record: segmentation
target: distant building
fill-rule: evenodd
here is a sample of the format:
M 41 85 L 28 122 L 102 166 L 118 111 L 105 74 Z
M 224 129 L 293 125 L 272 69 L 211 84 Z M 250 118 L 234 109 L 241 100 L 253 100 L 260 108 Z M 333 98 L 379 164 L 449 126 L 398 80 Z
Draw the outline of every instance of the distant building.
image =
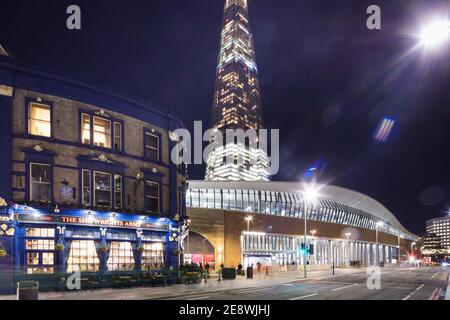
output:
M 450 248 L 450 214 L 449 216 L 428 220 L 426 223 L 426 230 L 427 234 L 434 234 L 440 237 L 440 243 L 441 247 L 446 248 Z
M 247 0 L 226 0 L 221 40 L 221 45 L 217 69 L 216 85 L 212 118 L 213 127 L 222 132 L 224 138 L 227 129 L 251 129 L 258 130 L 263 128 L 263 118 L 262 114 L 259 82 L 253 40 L 249 24 Z M 266 152 L 252 146 L 247 141 L 243 143 L 235 142 L 219 147 L 212 151 L 207 161 L 205 180 L 228 180 L 266 181 L 270 179 L 268 172 L 268 158 Z

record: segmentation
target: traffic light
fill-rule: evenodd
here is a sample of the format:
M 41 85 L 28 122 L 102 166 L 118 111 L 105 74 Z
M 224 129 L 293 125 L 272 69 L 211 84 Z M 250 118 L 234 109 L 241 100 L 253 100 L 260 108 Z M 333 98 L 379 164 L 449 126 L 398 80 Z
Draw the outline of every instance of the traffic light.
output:
M 306 244 L 302 243 L 300 249 L 301 254 L 304 255 L 306 251 L 305 245 Z
M 314 253 L 314 246 L 315 245 L 311 244 L 309 246 L 309 251 L 308 251 L 310 255 L 313 255 Z

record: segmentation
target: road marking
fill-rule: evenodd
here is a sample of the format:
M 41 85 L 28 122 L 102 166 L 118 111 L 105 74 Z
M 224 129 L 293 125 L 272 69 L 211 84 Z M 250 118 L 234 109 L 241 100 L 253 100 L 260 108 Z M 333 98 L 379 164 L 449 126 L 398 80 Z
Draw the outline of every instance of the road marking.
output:
M 291 283 L 288 283 L 284 284 L 281 285 L 285 286 L 293 286 L 295 285 Z
M 319 294 L 317 293 L 313 293 L 315 294 L 311 294 L 307 295 L 294 298 L 288 299 L 291 300 L 298 300 L 314 296 L 316 296 Z
M 439 288 L 435 288 L 434 290 L 428 299 L 429 300 L 434 300 L 434 296 L 438 289 Z
M 336 291 L 345 289 L 351 287 L 359 285 L 357 284 L 351 284 L 353 285 L 349 285 L 342 287 L 332 289 L 332 291 Z
M 185 300 L 202 300 L 210 298 L 210 296 L 201 296 L 203 297 L 199 297 L 187 299 Z
M 442 271 L 439 271 L 437 272 L 430 277 L 429 280 L 435 279 L 433 278 L 441 272 Z
M 423 283 L 422 285 L 421 285 L 412 292 L 410 294 L 401 300 L 407 300 L 412 296 L 418 291 L 425 286 L 424 285 Z
M 259 288 L 254 289 L 250 289 L 246 290 L 236 291 L 236 293 L 240 294 L 254 292 L 263 291 L 273 289 L 273 287 L 268 287 L 270 288 L 266 288 L 258 289 Z

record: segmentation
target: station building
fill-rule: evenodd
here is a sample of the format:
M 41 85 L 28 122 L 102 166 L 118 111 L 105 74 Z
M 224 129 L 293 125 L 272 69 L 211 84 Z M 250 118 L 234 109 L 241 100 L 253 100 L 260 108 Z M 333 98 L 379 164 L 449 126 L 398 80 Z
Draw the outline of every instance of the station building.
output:
M 186 197 L 188 217 L 191 221 L 190 235 L 195 239 L 191 249 L 187 244 L 188 259 L 195 255 L 198 260 L 205 248 L 203 262 L 217 266 L 221 264 L 227 267 L 236 266 L 241 263 L 245 266 L 260 264 L 274 268 L 299 269 L 303 265 L 305 253 L 301 250 L 307 250 L 307 263 L 313 268 L 329 268 L 333 264 L 338 267 L 354 265 L 367 266 L 376 264 L 377 252 L 380 265 L 399 262 L 406 259 L 410 245 L 418 237 L 404 228 L 391 212 L 377 201 L 361 193 L 335 186 L 325 186 L 320 189 L 317 200 L 314 204 L 308 204 L 300 183 L 285 182 L 219 181 L 190 181 Z M 304 244 L 304 223 L 305 211 L 307 220 L 307 240 Z
M 176 115 L 162 111 L 150 104 L 132 99 L 110 91 L 76 81 L 61 75 L 18 63 L 3 50 L 0 55 L 0 287 L 4 291 L 14 290 L 15 283 L 21 279 L 33 279 L 78 271 L 94 273 L 119 272 L 176 268 L 180 258 L 176 233 L 185 216 L 185 168 L 171 163 L 169 150 L 176 142 L 171 131 L 184 126 Z

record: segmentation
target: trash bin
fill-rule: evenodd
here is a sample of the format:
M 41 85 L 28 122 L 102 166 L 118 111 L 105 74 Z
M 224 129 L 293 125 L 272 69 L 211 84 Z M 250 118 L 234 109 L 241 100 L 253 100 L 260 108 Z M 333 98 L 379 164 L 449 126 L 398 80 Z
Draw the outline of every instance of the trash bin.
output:
M 236 278 L 236 269 L 232 268 L 223 268 L 222 271 L 222 275 L 224 280 L 232 280 Z
M 252 279 L 253 277 L 253 268 L 251 267 L 247 267 L 247 278 Z
M 22 281 L 17 283 L 17 300 L 38 300 L 39 286 L 39 282 L 35 281 Z

